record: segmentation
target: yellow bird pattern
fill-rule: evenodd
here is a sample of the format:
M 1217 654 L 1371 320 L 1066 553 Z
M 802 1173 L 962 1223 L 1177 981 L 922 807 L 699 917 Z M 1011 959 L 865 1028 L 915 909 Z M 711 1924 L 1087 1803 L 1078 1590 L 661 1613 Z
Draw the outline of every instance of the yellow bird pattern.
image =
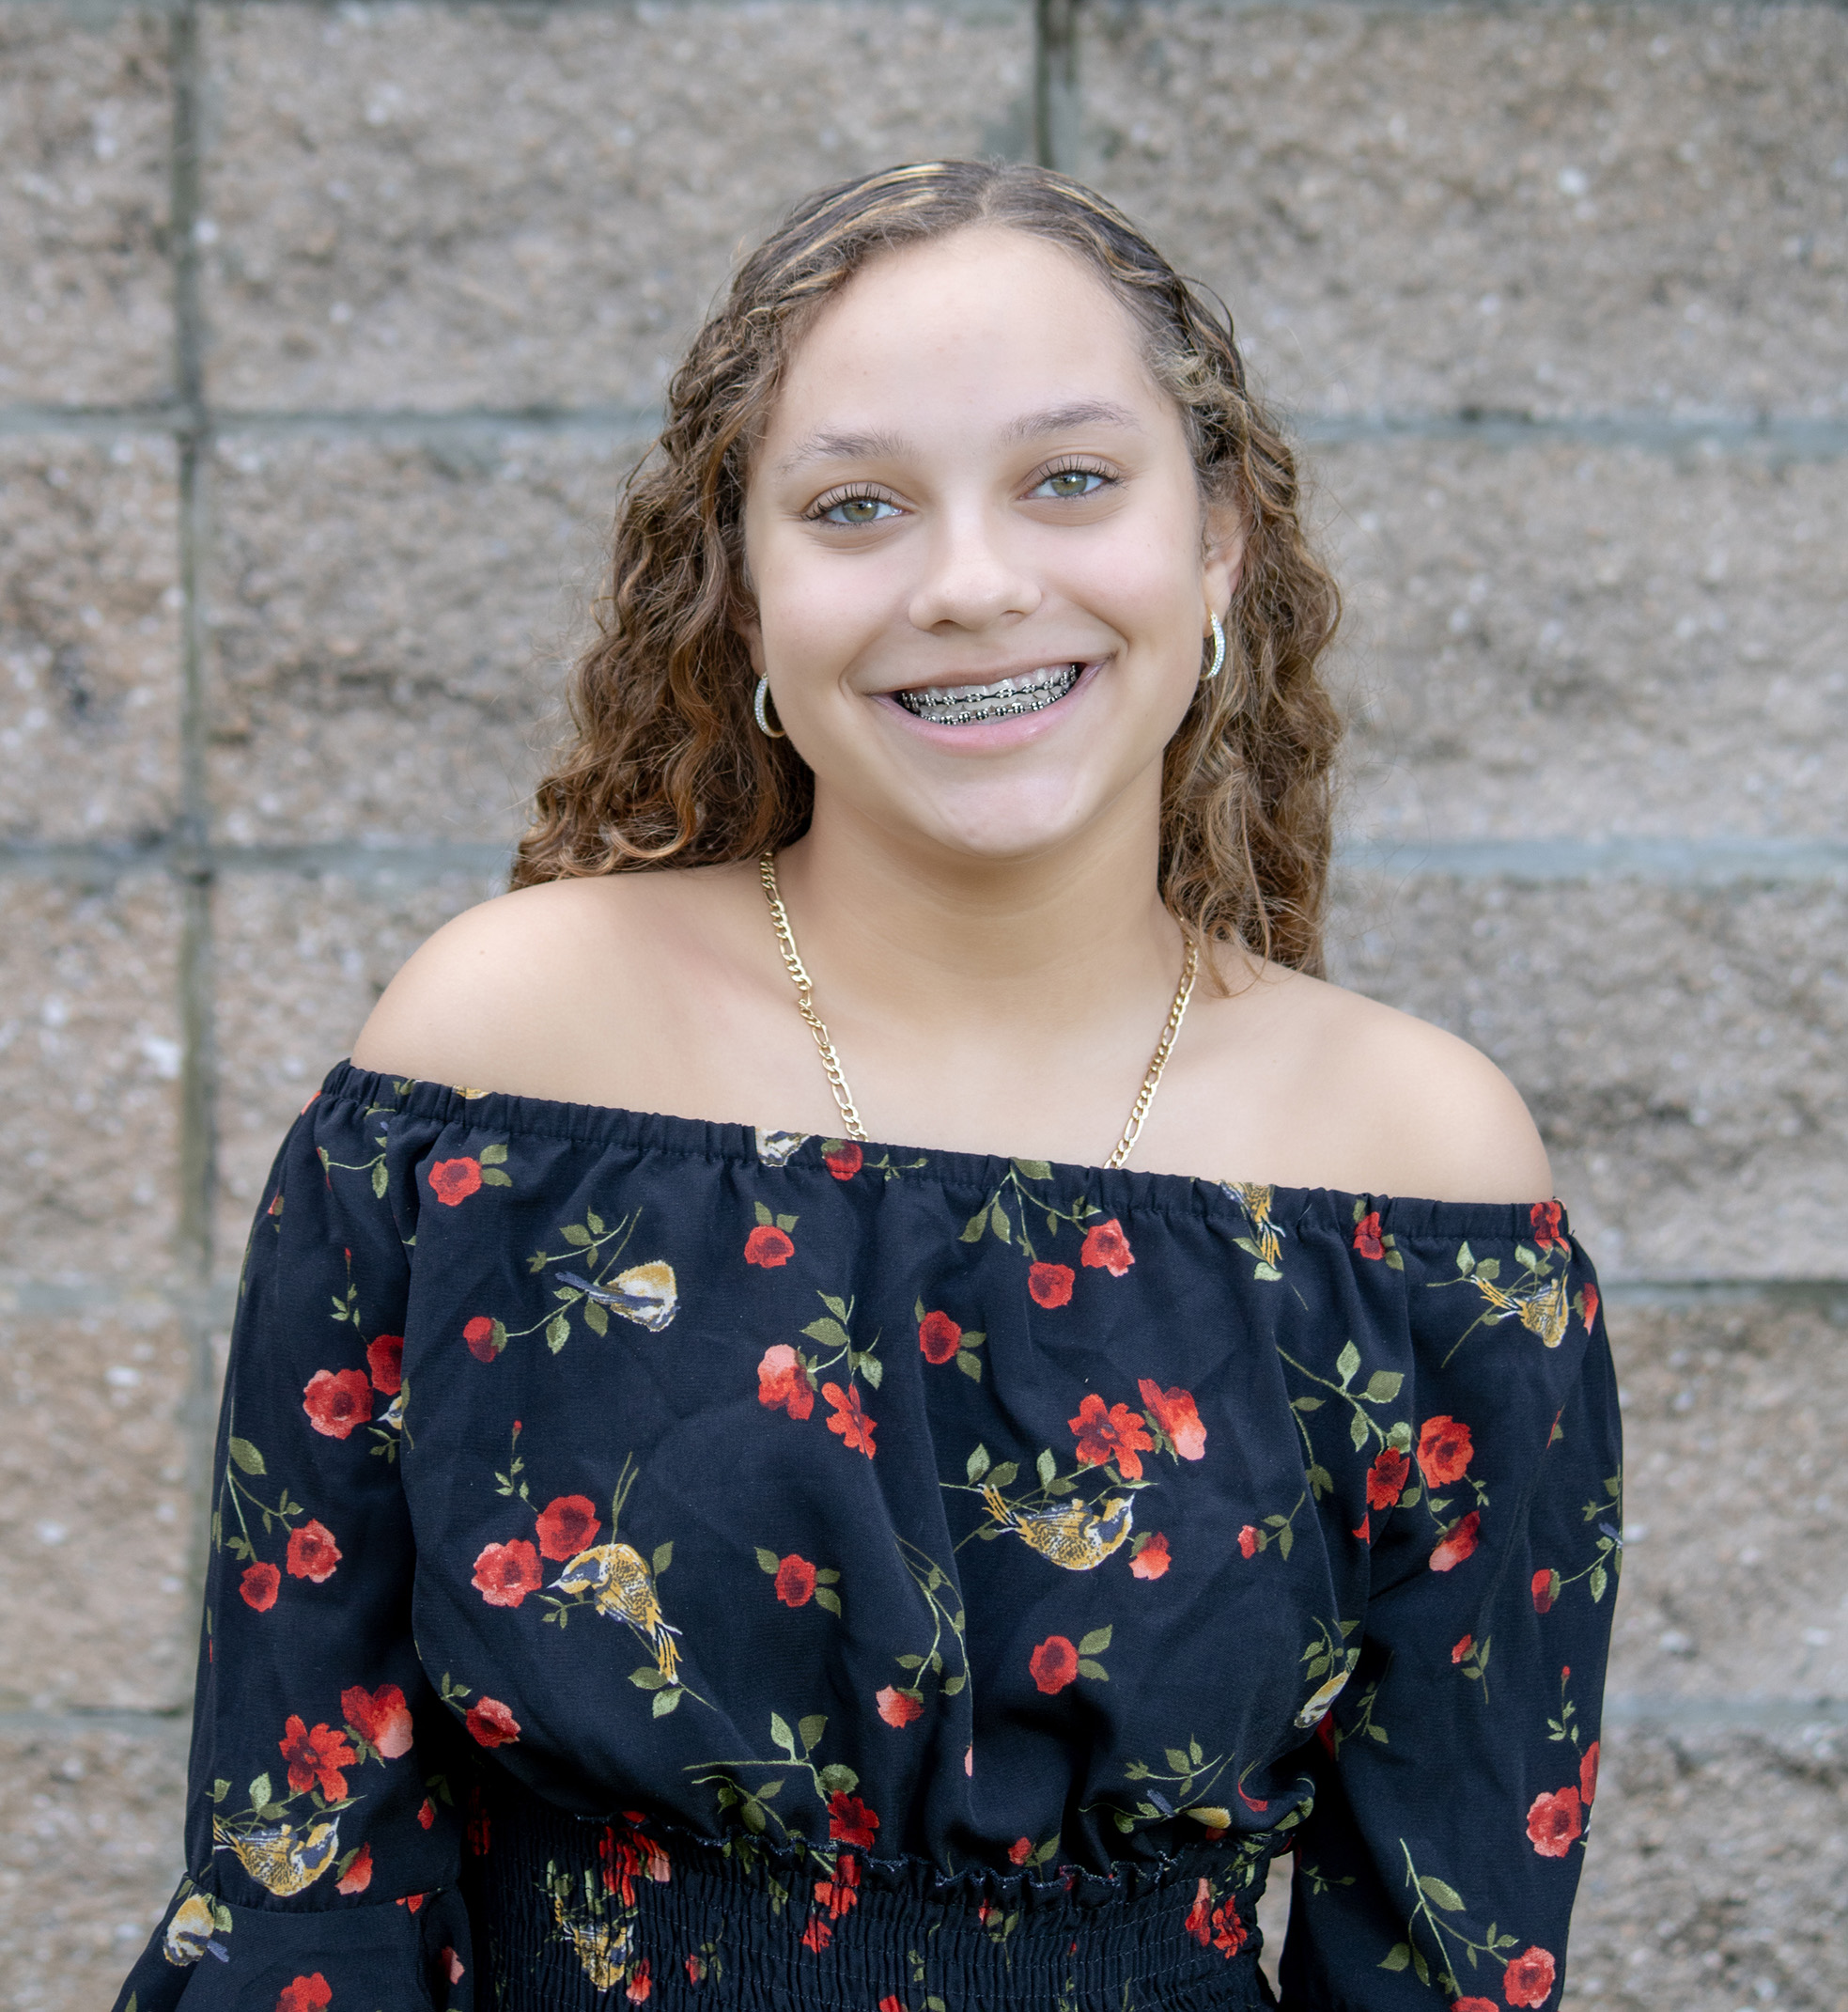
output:
M 251 1878 L 278 1897 L 290 1897 L 311 1885 L 334 1864 L 338 1853 L 338 1817 L 312 1823 L 304 1829 L 288 1822 L 234 1831 L 214 1821 L 215 1849 L 229 1849 Z
M 564 1899 L 554 1893 L 552 1902 L 557 1930 L 570 1945 L 591 1984 L 599 1991 L 610 1989 L 626 1979 L 632 1926 L 629 1921 L 602 1922 L 586 1915 L 575 1916 Z
M 678 1631 L 664 1621 L 652 1573 L 643 1557 L 627 1543 L 613 1540 L 580 1552 L 566 1564 L 552 1589 L 578 1596 L 591 1595 L 597 1612 L 625 1622 L 654 1653 L 660 1676 L 669 1683 L 677 1683 L 678 1652 L 673 1638 Z
M 1095 1505 L 1075 1502 L 1047 1508 L 1022 1509 L 1010 1505 L 992 1484 L 984 1490 L 984 1499 L 995 1522 L 1018 1536 L 1029 1549 L 1067 1570 L 1085 1571 L 1096 1568 L 1127 1540 L 1133 1523 L 1134 1505 L 1129 1496 L 1110 1496 Z
M 163 1953 L 167 1962 L 177 1967 L 191 1966 L 202 1958 L 217 1926 L 216 1918 L 210 1903 L 202 1894 L 195 1893 L 189 1895 L 175 1911 L 166 1926 L 163 1943 Z
M 1541 1287 L 1511 1293 L 1503 1290 L 1493 1281 L 1484 1279 L 1472 1273 L 1472 1281 L 1494 1311 L 1486 1318 L 1498 1321 L 1518 1317 L 1524 1329 L 1538 1335 L 1547 1349 L 1559 1348 L 1568 1326 L 1568 1305 L 1564 1274 Z
M 1221 1181 L 1222 1189 L 1238 1201 L 1251 1226 L 1256 1252 L 1260 1261 L 1273 1268 L 1278 1267 L 1281 1249 L 1281 1234 L 1270 1215 L 1275 1190 L 1268 1184 Z

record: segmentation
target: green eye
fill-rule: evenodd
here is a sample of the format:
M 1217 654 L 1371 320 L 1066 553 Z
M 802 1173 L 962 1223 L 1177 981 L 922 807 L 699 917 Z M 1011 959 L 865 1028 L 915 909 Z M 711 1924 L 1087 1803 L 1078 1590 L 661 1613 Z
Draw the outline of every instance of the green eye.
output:
M 880 513 L 893 511 L 894 507 L 882 499 L 870 496 L 856 496 L 843 499 L 828 507 L 822 513 L 827 520 L 851 526 L 868 525 L 880 520 Z
M 1039 491 L 1060 499 L 1079 498 L 1095 492 L 1095 487 L 1102 487 L 1105 478 L 1094 471 L 1069 469 L 1057 472 L 1045 479 L 1039 487 Z

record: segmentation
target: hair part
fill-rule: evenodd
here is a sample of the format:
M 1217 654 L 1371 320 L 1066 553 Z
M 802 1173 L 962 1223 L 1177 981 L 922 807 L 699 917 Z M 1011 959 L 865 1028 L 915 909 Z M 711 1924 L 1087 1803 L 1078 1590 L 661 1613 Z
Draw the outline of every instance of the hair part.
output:
M 1207 944 L 1235 941 L 1294 968 L 1319 974 L 1330 846 L 1332 763 L 1341 723 L 1316 667 L 1339 623 L 1339 592 L 1308 539 L 1295 460 L 1278 426 L 1250 392 L 1225 306 L 1179 275 L 1115 207 L 1071 179 L 1041 166 L 950 161 L 894 167 L 811 195 L 745 261 L 669 385 L 666 424 L 619 499 L 608 594 L 597 604 L 598 635 L 577 663 L 568 694 L 571 734 L 536 792 L 533 819 L 515 854 L 513 886 L 649 867 L 737 862 L 800 837 L 813 814 L 813 774 L 787 740 L 767 740 L 753 721 L 753 671 L 740 627 L 754 611 L 745 568 L 743 516 L 749 466 L 793 350 L 818 309 L 877 255 L 982 225 L 1022 230 L 1078 255 L 1133 316 L 1152 374 L 1180 409 L 1204 503 L 1235 510 L 1246 533 L 1240 581 L 1229 613 L 1224 675 L 1202 685 L 1164 755 L 1159 856 L 1160 896 L 1181 925 Z

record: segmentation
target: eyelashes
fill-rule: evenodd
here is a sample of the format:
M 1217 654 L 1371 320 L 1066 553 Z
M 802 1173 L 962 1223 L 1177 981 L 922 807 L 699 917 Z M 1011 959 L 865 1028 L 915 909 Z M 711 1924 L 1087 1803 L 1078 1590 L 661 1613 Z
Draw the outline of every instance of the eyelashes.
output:
M 832 522 L 844 528 L 864 527 L 887 520 L 880 512 L 901 513 L 903 507 L 889 493 L 870 485 L 853 483 L 824 493 L 803 513 L 805 522 Z M 1109 466 L 1079 457 L 1064 459 L 1035 473 L 1025 486 L 1026 496 L 1035 497 L 1050 484 L 1071 477 L 1088 478 L 1087 487 L 1058 493 L 1041 500 L 1085 501 L 1120 483 L 1121 477 Z M 845 511 L 859 511 L 853 515 L 835 515 Z

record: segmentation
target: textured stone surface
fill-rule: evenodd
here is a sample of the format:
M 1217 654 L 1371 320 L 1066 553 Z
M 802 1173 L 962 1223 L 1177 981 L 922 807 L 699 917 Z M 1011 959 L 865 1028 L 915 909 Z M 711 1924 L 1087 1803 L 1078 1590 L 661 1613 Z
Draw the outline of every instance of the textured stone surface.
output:
M 1603 1744 L 1598 1794 L 1571 1944 L 1566 2006 L 1574 2012 L 1752 2012 L 1770 2004 L 1795 2012 L 1842 2012 L 1848 2005 L 1848 1936 L 1843 1933 L 1842 1890 L 1848 1871 L 1848 1828 L 1842 1820 L 1848 1739 L 1841 1729 L 1817 1725 L 1774 1736 L 1733 1731 L 1612 1729 Z
M 1556 1184 L 1596 1260 L 1613 1275 L 1661 1278 L 1840 1276 L 1846 1271 L 1841 1224 L 1848 1212 L 1848 886 L 1735 887 L 1702 891 L 1617 881 L 1556 886 L 1357 874 L 1346 878 L 1329 947 L 1336 978 L 1452 1029 L 1494 1056 L 1527 1098 L 1552 1153 Z
M 1029 68 L 1028 11 L 792 4 L 584 10 L 213 8 L 207 19 L 222 138 L 208 171 L 208 306 L 215 338 L 209 376 L 214 397 L 236 406 L 519 405 L 535 400 L 650 403 L 738 246 L 807 190 L 895 161 L 1019 148 Z
M 1619 1305 L 1608 1316 L 1624 1400 L 1626 1551 L 1615 1641 L 1611 1691 L 1646 1697 L 1753 1695 L 1783 1700 L 1848 1696 L 1848 1493 L 1840 1461 L 1848 1428 L 1848 1332 L 1816 1313 L 1738 1307 L 1669 1312 Z
M 152 399 L 169 391 L 173 378 L 171 286 L 167 261 L 170 110 L 166 23 L 153 11 L 77 20 L 64 6 L 0 6 L 0 298 L 8 302 L 6 340 L 0 347 L 0 402 L 125 403 Z
M 1840 110 L 1848 83 L 1848 19 L 1836 8 L 1247 8 L 1179 3 L 1091 8 L 1081 55 L 1089 174 L 1154 229 L 1157 242 L 1230 300 L 1271 387 L 1317 409 L 1483 406 L 1551 413 L 1598 407 L 1841 414 L 1848 407 L 1848 174 Z
M 0 1252 L 0 1287 L 16 1278 L 73 1282 L 98 1277 L 143 1287 L 166 1275 L 177 1209 L 177 1091 L 182 1058 L 176 1007 L 177 903 L 165 877 L 148 873 L 93 889 L 27 877 L 0 878 L 0 953 L 5 959 L 5 993 L 0 998 L 0 1218 L 7 1231 Z
M 180 1831 L 186 1736 L 185 1722 L 84 1725 L 79 1720 L 0 1723 L 0 2005 L 7 2012 L 93 2012 L 109 2005 L 183 1869 Z
M 220 542 L 210 604 L 215 663 L 210 772 L 221 833 L 240 844 L 331 839 L 499 842 L 518 835 L 572 629 L 600 581 L 596 563 L 633 446 L 606 438 L 531 432 L 464 437 L 438 444 L 237 437 L 224 444 L 214 476 Z
M 1848 822 L 1848 626 L 1838 555 L 1848 546 L 1848 489 L 1840 463 L 1557 446 L 1516 448 L 1404 440 L 1315 450 L 1311 456 L 1347 604 L 1346 641 L 1340 662 L 1351 716 L 1349 822 L 1374 837 L 1839 836 Z
M 126 435 L 113 442 L 56 434 L 0 439 L 0 838 L 135 838 L 162 831 L 173 816 L 178 783 L 179 695 L 177 494 L 174 449 L 165 438 Z
M 85 1708 L 156 1709 L 177 1707 L 190 1696 L 194 1657 L 197 1597 L 186 1582 L 194 1532 L 183 1406 L 191 1385 L 191 1359 L 179 1324 L 158 1302 L 131 1302 L 65 1318 L 0 1313 L 0 1375 L 5 1378 L 8 1429 L 0 1443 L 0 1608 L 8 1619 L 0 1645 L 0 1710 Z

